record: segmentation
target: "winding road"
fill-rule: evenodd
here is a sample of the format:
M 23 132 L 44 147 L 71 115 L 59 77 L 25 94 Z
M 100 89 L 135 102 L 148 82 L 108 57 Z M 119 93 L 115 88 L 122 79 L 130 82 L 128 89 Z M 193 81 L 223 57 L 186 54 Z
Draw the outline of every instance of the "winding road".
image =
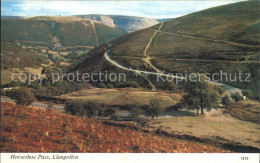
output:
M 166 74 L 162 72 L 151 72 L 147 71 L 137 70 L 130 68 L 124 67 L 126 66 L 121 65 L 115 61 L 113 60 L 109 57 L 109 53 L 111 52 L 111 48 L 104 53 L 104 55 L 105 59 L 110 63 L 115 66 L 123 70 L 129 71 L 140 74 L 144 74 L 144 76 L 148 75 L 146 74 L 153 75 L 164 77 L 179 79 L 185 80 L 187 78 L 170 74 Z M 221 88 L 223 88 L 229 96 L 236 92 L 237 92 L 242 95 L 242 90 L 238 88 L 225 84 L 212 81 L 208 81 L 211 83 L 220 87 Z
M 43 103 L 45 102 L 36 101 L 31 104 L 30 105 L 30 106 L 46 109 L 48 105 L 49 104 Z M 54 103 L 53 104 L 52 109 L 62 112 L 64 112 L 64 107 L 65 105 Z M 16 100 L 12 99 L 9 97 L 5 96 L 1 96 L 0 99 L 0 101 L 5 102 L 11 102 L 16 103 Z
M 148 81 L 154 91 L 155 89 L 155 87 L 147 77 L 146 78 L 147 74 L 152 75 L 156 75 L 156 76 L 179 79 L 185 80 L 186 78 L 170 74 L 166 74 L 164 73 L 153 65 L 150 60 L 151 60 L 150 56 L 147 53 L 147 52 L 158 32 L 163 32 L 168 34 L 180 36 L 189 38 L 194 39 L 198 39 L 208 41 L 223 43 L 232 45 L 237 46 L 247 47 L 254 48 L 260 48 L 257 46 L 255 46 L 238 43 L 226 41 L 198 37 L 185 35 L 183 34 L 174 33 L 163 31 L 161 31 L 162 26 L 163 28 L 163 23 L 161 23 L 158 29 L 152 29 L 155 30 L 155 31 L 151 38 L 150 38 L 148 43 L 145 48 L 143 54 L 145 58 L 142 58 L 143 61 L 147 63 L 150 67 L 156 71 L 156 72 L 145 71 L 132 69 L 133 68 L 128 68 L 120 64 L 113 60 L 109 57 L 109 53 L 111 52 L 111 49 L 107 50 L 104 54 L 105 59 L 113 65 L 123 70 L 130 71 L 137 73 L 143 76 Z M 213 81 L 208 81 L 211 83 L 225 90 L 228 95 L 230 96 L 234 93 L 236 92 L 242 95 L 242 93 L 241 89 L 225 84 Z
M 250 45 L 239 43 L 228 41 L 219 40 L 207 38 L 201 37 L 199 37 L 188 35 L 177 33 L 170 32 L 159 30 L 159 33 L 160 32 L 165 33 L 170 35 L 179 36 L 192 39 L 196 39 L 201 40 L 215 42 L 229 44 L 231 45 L 243 47 L 254 48 L 258 48 L 260 47 L 256 45 L 254 46 L 255 45 Z M 150 29 L 154 30 L 158 31 L 158 30 L 152 28 Z

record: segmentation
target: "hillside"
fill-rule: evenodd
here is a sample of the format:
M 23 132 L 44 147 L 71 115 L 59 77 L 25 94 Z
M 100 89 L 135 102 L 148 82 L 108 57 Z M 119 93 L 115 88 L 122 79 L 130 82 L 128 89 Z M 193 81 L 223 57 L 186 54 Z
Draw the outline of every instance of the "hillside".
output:
M 113 15 L 77 15 L 77 17 L 90 19 L 93 20 L 100 22 L 108 26 L 125 30 L 126 31 L 131 32 L 145 28 L 152 26 L 158 23 L 159 23 L 159 21 L 155 19 L 140 17 L 129 16 Z
M 1 16 L 1 20 L 6 19 L 22 19 L 26 17 L 18 16 Z
M 46 64 L 48 63 L 47 58 L 47 56 L 43 54 L 40 54 L 36 51 L 27 49 L 20 45 L 15 44 L 10 42 L 2 42 L 1 45 L 1 67 L 2 69 L 13 68 L 35 67 L 37 67 L 40 65 L 45 63 Z
M 229 152 L 229 151 L 208 145 L 206 146 L 200 143 L 175 139 L 150 134 L 130 129 L 106 125 L 99 121 L 92 119 L 87 119 L 60 113 L 51 110 L 47 111 L 46 110 L 32 107 L 24 107 L 11 103 L 1 102 L 1 109 L 2 120 L 1 127 L 1 152 L 62 152 L 100 152 L 104 153 L 111 152 L 115 153 L 126 152 L 133 152 L 160 153 L 175 152 L 183 153 L 187 152 L 191 153 L 195 152 L 199 153 L 206 152 L 214 152 L 218 153 L 223 152 Z
M 259 1 L 248 1 L 232 4 L 216 7 L 195 13 L 179 18 L 166 22 L 162 30 L 162 31 L 179 33 L 189 35 L 208 38 L 229 41 L 248 44 L 256 45 L 260 45 L 259 27 L 260 23 L 259 16 L 259 11 L 260 5 Z
M 50 60 L 49 60 L 47 55 L 40 53 L 40 52 L 33 49 L 26 48 L 23 46 L 16 43 L 9 42 L 5 40 L 2 40 L 1 45 L 1 85 L 9 84 L 12 80 L 12 74 L 15 73 L 24 73 L 22 72 L 31 73 L 36 73 L 40 74 L 42 69 L 42 65 L 45 64 L 49 64 Z
M 212 8 L 201 11 L 175 19 L 158 24 L 149 28 L 143 29 L 120 37 L 110 41 L 111 46 L 108 48 L 103 48 L 103 52 L 100 47 L 92 52 L 98 57 L 102 57 L 104 50 L 111 48 L 111 52 L 108 54 L 111 60 L 125 67 L 140 70 L 153 72 L 180 73 L 191 72 L 206 73 L 219 73 L 221 70 L 226 73 L 236 74 L 240 71 L 243 73 L 247 72 L 252 74 L 250 83 L 233 82 L 223 81 L 225 83 L 244 89 L 251 89 L 256 96 L 259 94 L 256 88 L 260 87 L 258 82 L 259 76 L 258 70 L 259 64 L 259 41 L 260 33 L 258 32 L 259 26 L 259 2 L 255 1 L 246 1 Z M 96 66 L 103 65 L 103 60 L 90 60 L 81 63 L 84 65 L 78 65 L 75 70 L 85 71 L 88 67 L 85 63 L 90 62 L 95 63 Z M 150 76 L 145 78 L 156 86 L 160 88 L 162 83 L 155 83 L 154 78 Z M 113 65 L 108 70 L 121 67 Z M 95 58 L 93 55 L 91 58 Z
M 5 38 L 9 40 L 19 42 L 24 45 L 32 45 L 49 46 L 47 47 L 56 46 L 97 46 L 112 39 L 124 34 L 122 30 L 114 28 L 89 20 L 70 16 L 66 17 L 61 16 L 57 17 L 53 16 L 49 17 L 48 16 L 44 17 L 38 17 L 19 19 L 5 19 L 1 20 L 1 38 Z

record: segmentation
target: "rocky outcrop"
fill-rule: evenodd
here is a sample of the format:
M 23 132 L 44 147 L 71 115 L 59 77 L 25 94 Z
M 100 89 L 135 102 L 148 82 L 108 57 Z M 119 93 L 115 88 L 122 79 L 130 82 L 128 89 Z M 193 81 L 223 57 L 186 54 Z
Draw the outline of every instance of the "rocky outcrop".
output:
M 135 31 L 141 29 L 152 26 L 160 22 L 155 19 L 140 17 L 123 16 L 111 15 L 112 16 L 106 15 L 80 15 L 76 17 L 89 19 L 94 20 L 109 26 L 111 27 L 124 29 L 125 30 L 129 32 Z

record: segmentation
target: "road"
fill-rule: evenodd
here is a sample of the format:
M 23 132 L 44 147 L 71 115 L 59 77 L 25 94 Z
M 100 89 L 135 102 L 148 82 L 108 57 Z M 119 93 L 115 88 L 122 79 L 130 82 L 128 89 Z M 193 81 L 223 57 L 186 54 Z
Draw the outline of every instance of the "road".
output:
M 143 53 L 145 58 L 141 59 L 145 62 L 154 70 L 157 72 L 153 72 L 137 70 L 125 67 L 126 66 L 121 65 L 109 57 L 109 53 L 111 52 L 111 49 L 106 51 L 104 54 L 105 59 L 112 64 L 117 67 L 123 70 L 130 71 L 143 75 L 147 80 L 154 90 L 155 90 L 155 87 L 146 76 L 147 74 L 152 75 L 154 75 L 164 77 L 179 79 L 184 79 L 186 78 L 170 74 L 165 74 L 153 65 L 150 60 L 151 60 L 150 56 L 147 53 L 147 52 L 158 32 L 162 32 L 167 33 L 172 35 L 176 35 L 189 38 L 217 42 L 233 45 L 237 46 L 248 47 L 253 47 L 255 48 L 257 46 L 254 46 L 243 44 L 232 42 L 219 40 L 204 38 L 199 37 L 191 36 L 180 34 L 163 31 L 160 29 L 163 27 L 163 23 L 162 22 L 157 30 L 153 29 L 154 30 L 155 30 L 154 34 L 153 34 L 145 48 Z M 220 87 L 224 89 L 229 96 L 234 93 L 237 92 L 242 95 L 242 93 L 241 89 L 225 84 L 211 81 L 208 81 L 211 83 Z
M 184 77 L 182 77 L 170 74 L 165 74 L 162 72 L 151 72 L 147 71 L 137 70 L 130 68 L 124 67 L 126 66 L 121 65 L 115 61 L 113 60 L 109 57 L 109 54 L 111 50 L 112 49 L 108 50 L 104 53 L 104 55 L 105 59 L 113 65 L 123 70 L 130 71 L 135 73 L 146 74 L 159 76 L 171 78 L 180 79 L 187 79 Z M 211 83 L 220 87 L 224 89 L 229 96 L 234 93 L 237 92 L 241 95 L 242 95 L 242 90 L 238 88 L 225 84 L 211 81 L 208 81 Z
M 36 101 L 38 102 L 33 102 L 30 106 L 41 108 L 47 109 L 45 108 L 47 108 L 47 104 L 46 104 L 43 102 Z M 53 103 L 53 105 L 52 109 L 62 112 L 64 112 L 64 105 L 57 104 Z M 4 96 L 2 96 L 0 97 L 1 101 L 6 102 L 11 102 L 16 103 L 16 100 L 9 98 L 11 97 Z
M 105 59 L 112 64 L 117 67 L 123 70 L 130 71 L 135 73 L 144 74 L 155 75 L 159 76 L 172 78 L 185 79 L 184 77 L 175 76 L 175 75 L 166 74 L 159 72 L 152 72 L 140 70 L 137 70 L 125 67 L 121 65 L 115 61 L 110 58 L 109 55 L 108 55 L 111 50 L 107 50 L 104 54 Z
M 161 23 L 158 29 L 159 30 L 156 30 L 150 39 L 147 45 L 146 46 L 144 51 L 143 54 L 146 58 L 143 58 L 144 63 L 145 62 L 153 69 L 157 72 L 160 73 L 158 72 L 162 72 L 151 63 L 151 59 L 149 55 L 147 53 L 148 50 L 151 45 L 151 44 L 153 41 L 158 32 L 159 31 L 160 31 L 163 25 L 163 23 Z
M 219 40 L 207 38 L 201 37 L 199 37 L 188 35 L 177 33 L 170 32 L 159 30 L 159 33 L 160 32 L 165 33 L 170 35 L 179 36 L 192 39 L 196 39 L 201 40 L 213 42 L 223 43 L 231 45 L 243 47 L 254 48 L 259 48 L 259 46 L 255 45 L 250 45 L 239 43 L 228 41 Z M 154 30 L 158 31 L 158 30 L 152 28 L 150 29 Z

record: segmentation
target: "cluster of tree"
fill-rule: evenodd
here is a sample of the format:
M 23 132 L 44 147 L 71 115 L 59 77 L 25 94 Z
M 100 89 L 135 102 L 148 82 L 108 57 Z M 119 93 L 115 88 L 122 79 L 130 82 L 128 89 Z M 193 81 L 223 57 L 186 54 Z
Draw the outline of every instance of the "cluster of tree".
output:
M 149 100 L 149 105 L 147 105 L 143 106 L 135 103 L 126 105 L 126 109 L 130 111 L 132 115 L 134 120 L 137 120 L 139 117 L 139 115 L 143 114 L 152 118 L 153 119 L 157 118 L 157 117 L 163 113 L 165 109 L 160 102 L 159 99 L 155 99 L 150 101 Z
M 115 112 L 115 110 L 110 108 L 109 108 L 103 104 L 102 104 L 91 102 L 79 100 L 74 100 L 76 101 L 68 101 L 65 107 L 65 112 L 67 112 L 73 115 L 77 115 L 78 116 L 91 118 L 97 116 L 104 116 L 102 117 L 112 116 Z
M 33 94 L 30 89 L 25 87 L 20 87 L 22 88 L 10 90 L 6 92 L 6 96 L 7 95 L 11 97 L 16 100 L 17 104 L 23 105 L 26 106 L 30 105 L 30 104 L 36 100 L 35 96 Z
M 243 96 L 240 93 L 236 92 L 229 97 L 228 95 L 225 96 L 221 98 L 222 95 L 224 94 L 225 90 L 221 89 L 207 81 L 206 78 L 201 78 L 201 80 L 197 81 L 189 81 L 183 85 L 185 89 L 186 94 L 181 101 L 174 106 L 175 109 L 179 109 L 183 107 L 187 107 L 189 109 L 196 109 L 197 111 L 197 115 L 199 115 L 199 110 L 201 110 L 201 114 L 204 114 L 204 109 L 205 109 L 209 110 L 213 108 L 217 108 L 221 102 L 226 108 L 230 105 L 231 105 L 233 101 L 238 102 L 242 100 L 243 100 Z M 247 97 L 252 98 L 252 92 L 249 90 L 243 90 L 243 95 Z
M 116 109 L 106 106 L 103 104 L 96 103 L 92 102 L 88 102 L 80 100 L 76 100 L 72 101 L 68 101 L 65 107 L 65 111 L 73 115 L 74 115 L 91 118 L 97 116 L 101 116 L 106 117 L 111 116 L 111 117 L 115 116 Z M 124 108 L 124 109 L 129 111 L 132 115 L 133 120 L 137 120 L 139 119 L 139 115 L 143 114 L 147 116 L 149 116 L 153 119 L 157 118 L 158 116 L 164 112 L 164 108 L 159 101 L 160 100 L 151 100 L 149 105 L 143 106 L 135 103 L 131 104 L 126 104 Z
M 226 108 L 232 104 L 234 100 L 236 102 L 242 101 L 240 100 L 243 100 L 243 98 L 240 93 L 236 92 L 232 94 L 231 97 L 231 98 L 227 95 L 222 98 L 221 101 L 222 103 Z M 233 100 L 232 102 L 232 98 Z

